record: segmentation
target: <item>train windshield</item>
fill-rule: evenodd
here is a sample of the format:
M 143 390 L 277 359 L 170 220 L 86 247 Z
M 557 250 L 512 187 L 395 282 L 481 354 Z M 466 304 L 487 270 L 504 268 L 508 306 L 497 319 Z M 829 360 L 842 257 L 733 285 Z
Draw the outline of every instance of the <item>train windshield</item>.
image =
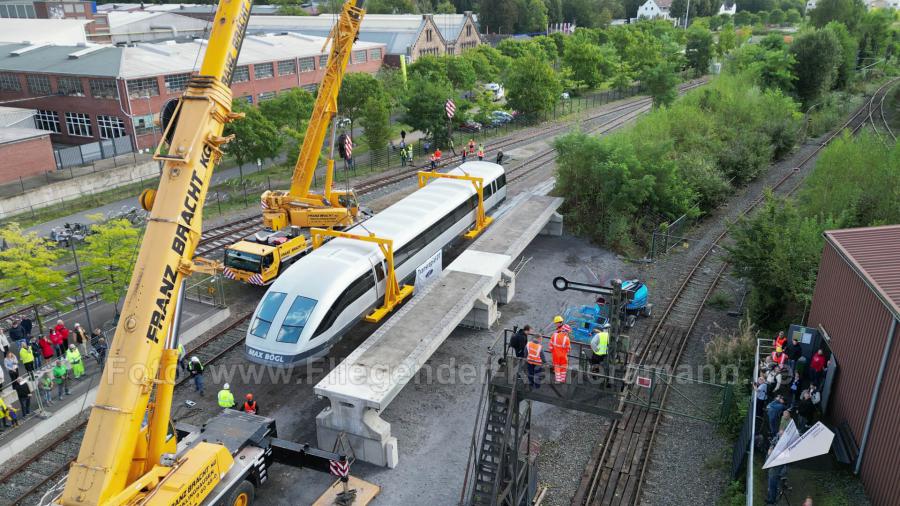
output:
M 225 253 L 224 265 L 227 267 L 244 271 L 256 273 L 261 273 L 261 263 L 262 259 L 261 255 L 253 254 L 230 249 L 227 249 Z
M 254 320 L 250 330 L 251 334 L 257 337 L 265 338 L 270 328 L 272 322 L 286 296 L 286 293 L 270 291 L 266 295 L 262 302 L 256 318 Z
M 290 308 L 284 320 L 282 327 L 279 331 L 276 341 L 287 343 L 296 343 L 313 310 L 318 301 L 301 296 L 297 296 Z

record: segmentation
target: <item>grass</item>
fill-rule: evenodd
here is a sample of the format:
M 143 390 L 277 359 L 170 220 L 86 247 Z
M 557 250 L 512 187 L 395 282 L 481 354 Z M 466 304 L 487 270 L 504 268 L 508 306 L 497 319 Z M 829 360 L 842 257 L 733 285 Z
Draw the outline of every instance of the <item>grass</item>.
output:
M 732 298 L 728 294 L 721 292 L 716 292 L 710 296 L 706 303 L 707 306 L 721 311 L 727 310 L 731 306 L 732 302 Z

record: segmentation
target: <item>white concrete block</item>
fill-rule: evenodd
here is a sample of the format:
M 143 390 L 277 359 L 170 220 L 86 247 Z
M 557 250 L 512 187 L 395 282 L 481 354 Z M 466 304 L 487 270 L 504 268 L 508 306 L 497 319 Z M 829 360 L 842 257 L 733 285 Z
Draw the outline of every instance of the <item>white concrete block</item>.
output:
M 555 211 L 545 226 L 541 231 L 539 235 L 545 235 L 558 236 L 562 235 L 563 229 L 563 219 L 562 215 Z

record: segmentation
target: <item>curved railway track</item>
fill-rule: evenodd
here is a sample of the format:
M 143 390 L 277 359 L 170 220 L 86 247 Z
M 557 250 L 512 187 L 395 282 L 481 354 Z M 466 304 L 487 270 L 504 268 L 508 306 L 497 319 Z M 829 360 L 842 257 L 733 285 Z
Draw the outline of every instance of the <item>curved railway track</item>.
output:
M 613 420 L 605 437 L 595 448 L 582 476 L 579 487 L 572 501 L 572 505 L 634 505 L 639 503 L 649 460 L 663 412 L 630 405 L 624 408 L 622 419 Z M 674 369 L 678 364 L 690 336 L 706 302 L 728 267 L 722 246 L 729 234 L 728 228 L 721 231 L 693 265 L 676 291 L 665 310 L 655 315 L 656 321 L 652 328 L 634 347 L 637 364 Z M 771 187 L 772 191 L 782 195 L 792 195 L 801 185 L 804 179 L 797 177 L 801 169 L 811 163 L 823 148 L 846 129 L 856 134 L 864 125 L 877 123 L 871 112 L 875 103 L 883 100 L 885 89 L 896 83 L 895 79 L 886 83 L 838 129 Z M 764 194 L 760 194 L 739 215 L 746 216 L 764 201 Z M 669 390 L 665 385 L 661 401 L 664 406 Z M 794 185 L 787 184 L 798 178 Z
M 867 110 L 868 120 L 871 125 L 874 132 L 886 142 L 896 142 L 897 138 L 890 125 L 885 112 L 885 101 L 897 80 L 890 81 L 887 85 L 881 87 L 867 104 Z
M 77 456 L 87 422 L 83 421 L 50 442 L 44 451 L 38 453 L 8 471 L 0 481 L 0 503 L 27 506 L 38 504 L 42 496 L 55 487 L 71 463 Z M 213 364 L 227 353 L 241 344 L 245 339 L 250 312 L 220 331 L 212 335 L 189 350 L 188 354 L 198 356 L 204 365 Z M 176 388 L 189 386 L 189 376 L 184 376 L 176 383 Z

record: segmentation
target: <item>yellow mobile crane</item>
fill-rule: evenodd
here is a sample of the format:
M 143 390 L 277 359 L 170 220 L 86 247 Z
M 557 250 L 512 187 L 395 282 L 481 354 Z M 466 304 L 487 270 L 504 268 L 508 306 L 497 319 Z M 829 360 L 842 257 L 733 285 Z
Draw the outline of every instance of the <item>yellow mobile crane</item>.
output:
M 252 501 L 255 487 L 265 481 L 267 467 L 274 461 L 327 471 L 330 461 L 342 459 L 339 455 L 277 439 L 275 422 L 270 418 L 227 410 L 200 428 L 185 426 L 170 432 L 170 418 L 175 376 L 178 317 L 184 277 L 199 268 L 192 258 L 201 235 L 202 211 L 214 166 L 222 159 L 221 147 L 230 139 L 222 136 L 224 124 L 241 116 L 231 112 L 232 94 L 229 87 L 250 14 L 251 0 L 220 0 L 199 75 L 193 76 L 176 110 L 177 119 L 168 128 L 154 158 L 165 162 L 158 190 L 143 193 L 140 202 L 151 211 L 134 271 L 77 459 L 71 466 L 61 495 L 51 500 L 64 506 L 99 505 L 245 505 Z
M 332 121 L 337 112 L 337 100 L 343 77 L 364 15 L 363 0 L 347 0 L 328 39 L 331 43 L 326 71 L 321 83 L 304 139 L 294 170 L 290 189 L 286 191 L 277 190 L 264 192 L 261 197 L 264 224 L 267 230 L 240 241 L 225 250 L 224 273 L 226 277 L 258 285 L 268 285 L 289 265 L 311 250 L 311 245 L 301 230 L 313 227 L 327 228 L 351 226 L 356 222 L 360 211 L 357 199 L 353 191 L 340 191 L 333 189 L 335 126 Z M 328 126 L 332 126 L 330 155 L 327 162 L 324 190 L 321 194 L 310 190 Z

